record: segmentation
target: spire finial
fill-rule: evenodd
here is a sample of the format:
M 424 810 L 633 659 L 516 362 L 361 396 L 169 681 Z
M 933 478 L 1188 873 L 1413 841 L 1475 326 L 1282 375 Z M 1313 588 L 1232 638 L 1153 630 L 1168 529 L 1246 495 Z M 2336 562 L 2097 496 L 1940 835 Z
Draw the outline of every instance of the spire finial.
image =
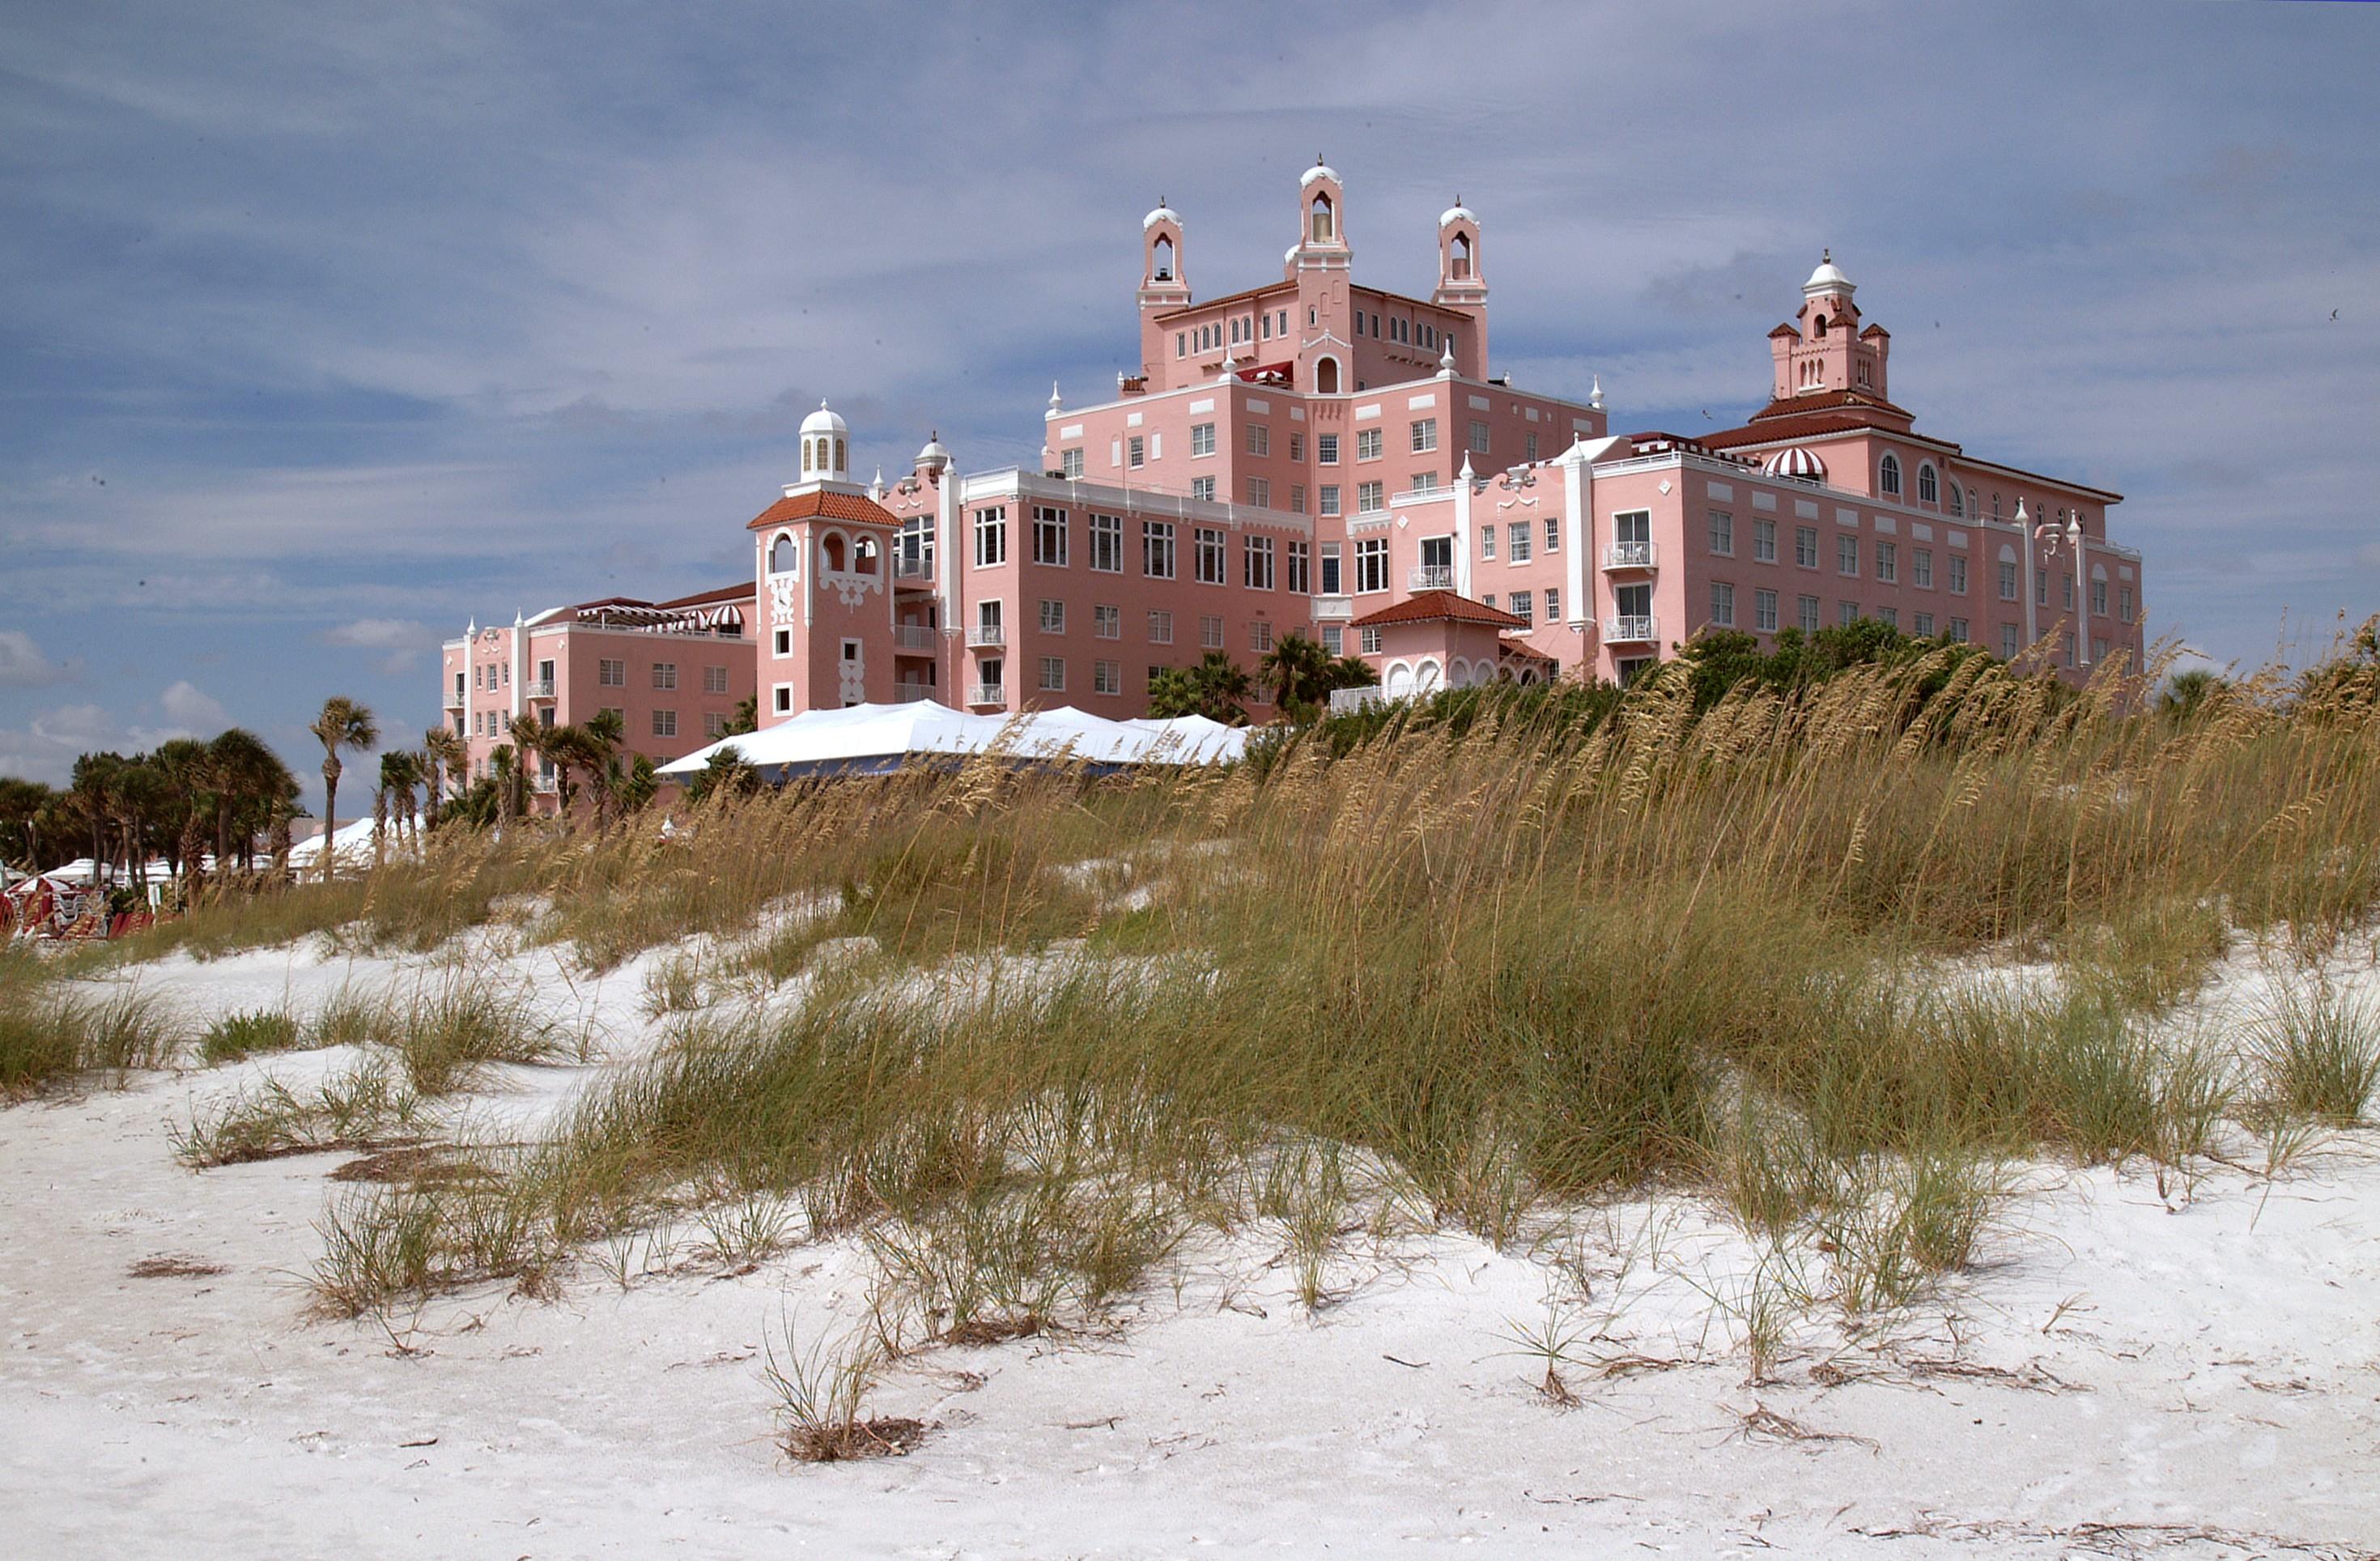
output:
M 1831 255 L 1830 247 L 1822 247 L 1822 264 L 1831 263 Z
M 1318 151 L 1316 162 L 1316 167 L 1321 167 L 1326 165 L 1325 160 L 1323 154 Z
M 1604 409 L 1604 398 L 1599 381 L 1599 373 L 1594 375 L 1589 401 L 1590 409 L 1600 410 Z
M 1058 382 L 1053 378 L 1051 390 L 1048 404 L 1049 409 L 1053 412 L 1061 409 L 1062 403 Z

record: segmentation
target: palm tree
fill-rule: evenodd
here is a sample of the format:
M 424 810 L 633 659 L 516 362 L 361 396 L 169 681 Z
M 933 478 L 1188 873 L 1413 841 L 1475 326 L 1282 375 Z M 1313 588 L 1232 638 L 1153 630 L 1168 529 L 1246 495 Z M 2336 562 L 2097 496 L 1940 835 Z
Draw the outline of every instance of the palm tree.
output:
M 323 745 L 325 756 L 322 768 L 325 792 L 323 835 L 323 882 L 330 882 L 334 864 L 335 790 L 344 768 L 339 756 L 343 748 L 360 753 L 371 749 L 380 738 L 376 719 L 368 708 L 341 695 L 327 700 L 318 716 L 309 728 Z
M 42 846 L 45 826 L 55 807 L 58 794 L 43 783 L 0 775 L 0 860 L 20 861 L 27 872 L 38 872 L 45 865 Z
M 732 715 L 722 729 L 722 736 L 750 734 L 758 731 L 758 697 L 757 692 L 738 701 Z
M 745 759 L 741 750 L 733 743 L 713 750 L 702 770 L 687 778 L 686 790 L 689 800 L 699 803 L 714 796 L 747 796 L 757 790 L 760 783 L 759 774 Z
M 428 827 L 433 833 L 438 829 L 443 799 L 468 764 L 468 748 L 461 737 L 443 726 L 425 731 L 423 744 L 429 781 L 426 808 Z
M 620 713 L 605 708 L 574 729 L 578 760 L 587 771 L 595 806 L 595 822 L 599 834 L 607 829 L 613 817 L 615 783 L 619 780 L 618 750 L 625 738 L 625 722 Z
M 507 716 L 506 728 L 516 747 L 520 786 L 526 790 L 530 779 L 530 761 L 534 758 L 555 770 L 557 797 L 566 797 L 566 774 L 553 738 L 556 728 L 548 726 L 530 713 Z M 527 799 L 524 795 L 518 812 L 524 815 L 528 812 Z
M 252 861 L 254 838 L 271 826 L 273 809 L 294 795 L 297 782 L 276 754 L 251 732 L 233 726 L 219 734 L 209 745 L 210 764 L 216 779 L 214 843 L 219 872 L 225 870 L 233 853 L 235 824 L 240 825 L 240 853 L 244 862 Z
M 1150 713 L 1162 719 L 1195 714 L 1232 725 L 1245 724 L 1246 717 L 1243 702 L 1254 693 L 1254 679 L 1223 651 L 1209 651 L 1193 667 L 1167 669 L 1160 674 L 1150 686 Z
M 523 767 L 516 749 L 510 744 L 496 744 L 491 752 L 491 769 L 496 791 L 496 821 L 499 831 L 507 831 L 521 811 L 524 799 L 521 794 Z
M 1305 718 L 1327 699 L 1331 658 L 1319 641 L 1293 633 L 1281 636 L 1259 662 L 1259 673 L 1275 692 L 1278 705 L 1292 719 Z
M 398 827 L 399 843 L 405 839 L 404 825 L 414 811 L 414 791 L 419 778 L 419 766 L 414 755 L 407 750 L 394 750 L 381 755 L 375 812 L 375 856 L 380 859 L 380 833 L 393 814 Z

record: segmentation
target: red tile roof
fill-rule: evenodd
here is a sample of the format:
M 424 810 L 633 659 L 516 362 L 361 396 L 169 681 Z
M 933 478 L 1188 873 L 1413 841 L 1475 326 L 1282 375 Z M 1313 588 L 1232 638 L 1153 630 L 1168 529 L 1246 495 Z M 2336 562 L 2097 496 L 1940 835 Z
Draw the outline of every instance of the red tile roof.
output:
M 819 488 L 780 500 L 747 524 L 751 530 L 792 521 L 815 518 L 875 524 L 898 530 L 900 519 L 864 494 Z
M 1351 628 L 1372 628 L 1408 623 L 1444 621 L 1473 623 L 1502 628 L 1530 627 L 1530 621 L 1450 591 L 1432 590 L 1415 593 L 1411 598 L 1352 621 Z
M 675 608 L 704 605 L 725 602 L 736 602 L 755 599 L 757 592 L 756 584 L 749 579 L 655 604 L 660 608 Z

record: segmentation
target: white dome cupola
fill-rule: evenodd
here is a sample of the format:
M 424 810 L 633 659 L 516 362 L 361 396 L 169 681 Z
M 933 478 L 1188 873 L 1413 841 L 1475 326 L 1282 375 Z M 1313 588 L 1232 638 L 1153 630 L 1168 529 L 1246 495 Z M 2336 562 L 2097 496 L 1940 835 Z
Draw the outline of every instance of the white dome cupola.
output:
M 803 482 L 849 482 L 848 428 L 844 419 L 831 409 L 824 398 L 817 410 L 807 416 L 800 426 L 800 477 Z
M 1822 262 L 1802 287 L 1806 300 L 1822 295 L 1834 294 L 1848 301 L 1855 293 L 1856 287 L 1846 274 L 1832 262 L 1830 250 L 1822 250 Z

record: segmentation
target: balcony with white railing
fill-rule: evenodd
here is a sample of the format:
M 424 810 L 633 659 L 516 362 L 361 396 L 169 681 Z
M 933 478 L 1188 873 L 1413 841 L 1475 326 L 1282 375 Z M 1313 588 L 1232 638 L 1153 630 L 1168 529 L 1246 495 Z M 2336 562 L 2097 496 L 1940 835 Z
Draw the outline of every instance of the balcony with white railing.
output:
M 895 626 L 895 643 L 899 650 L 929 652 L 936 649 L 939 637 L 938 631 L 929 626 L 904 623 Z
M 1657 642 L 1658 639 L 1658 616 L 1650 615 L 1621 615 L 1604 619 L 1603 639 L 1608 644 Z
M 1608 571 L 1657 568 L 1656 544 L 1650 541 L 1621 541 L 1610 543 L 1606 549 L 1603 568 Z
M 524 680 L 525 697 L 533 700 L 550 700 L 555 698 L 555 683 L 552 678 Z
M 1004 706 L 1006 702 L 1004 685 L 974 685 L 969 691 L 968 702 L 970 706 L 982 705 Z
M 930 580 L 935 573 L 931 559 L 895 556 L 893 567 L 895 580 Z
M 1451 565 L 1446 566 L 1419 566 L 1408 570 L 1408 588 L 1412 591 L 1452 591 L 1455 587 L 1455 571 Z
M 1004 627 L 1001 625 L 979 625 L 969 628 L 966 632 L 967 644 L 972 648 L 996 648 L 1005 644 Z
M 458 710 L 466 707 L 466 695 L 460 691 L 449 690 L 444 697 L 444 708 L 451 710 Z
M 530 778 L 530 787 L 533 791 L 541 794 L 554 794 L 558 788 L 557 775 L 552 773 L 535 774 Z
M 917 682 L 902 681 L 894 685 L 895 702 L 918 702 L 931 700 L 935 691 L 933 685 Z
M 1318 595 L 1312 598 L 1312 612 L 1316 620 L 1345 620 L 1353 617 L 1353 598 L 1346 595 Z

